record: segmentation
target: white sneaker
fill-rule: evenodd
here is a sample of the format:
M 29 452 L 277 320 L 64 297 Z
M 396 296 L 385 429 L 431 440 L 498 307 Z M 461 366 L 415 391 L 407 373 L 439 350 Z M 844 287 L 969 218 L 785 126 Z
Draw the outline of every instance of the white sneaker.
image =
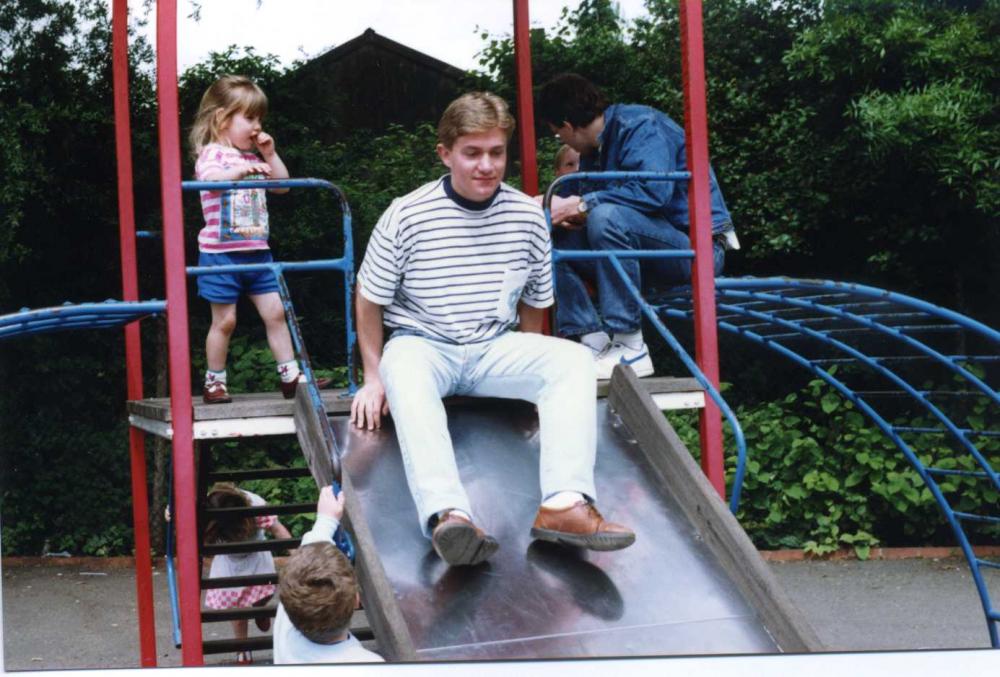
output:
M 596 358 L 595 363 L 598 381 L 610 379 L 615 365 L 622 364 L 631 367 L 638 377 L 651 376 L 655 371 L 645 342 L 639 350 L 634 350 L 621 343 L 613 342 Z

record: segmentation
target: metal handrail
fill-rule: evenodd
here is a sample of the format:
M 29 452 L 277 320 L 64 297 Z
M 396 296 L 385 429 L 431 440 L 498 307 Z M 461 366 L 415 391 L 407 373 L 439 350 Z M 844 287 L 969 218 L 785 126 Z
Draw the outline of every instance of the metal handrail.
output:
M 562 260 L 582 260 L 607 259 L 626 286 L 633 298 L 640 306 L 643 313 L 712 399 L 731 425 L 737 450 L 737 460 L 729 503 L 730 510 L 735 514 L 738 510 L 743 480 L 745 476 L 747 456 L 745 438 L 741 427 L 734 413 L 716 388 L 657 316 L 656 312 L 645 300 L 640 291 L 630 280 L 621 265 L 620 258 L 655 259 L 694 258 L 695 252 L 689 249 L 679 250 L 610 250 L 594 251 L 562 250 L 552 249 L 553 265 Z M 561 183 L 577 180 L 602 181 L 681 181 L 690 180 L 691 172 L 577 172 L 557 177 L 549 186 L 544 196 L 542 205 L 548 229 L 553 230 L 550 205 L 554 190 Z

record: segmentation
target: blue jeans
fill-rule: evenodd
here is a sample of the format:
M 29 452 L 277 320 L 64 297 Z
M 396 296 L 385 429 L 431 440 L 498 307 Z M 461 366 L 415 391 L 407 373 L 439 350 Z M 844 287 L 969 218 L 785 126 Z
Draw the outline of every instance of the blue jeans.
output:
M 641 309 L 610 262 L 586 261 L 561 261 L 555 265 L 555 277 L 557 330 L 560 336 L 575 336 L 603 330 L 613 333 L 631 333 L 641 328 Z M 601 204 L 590 210 L 584 229 L 572 230 L 556 227 L 552 235 L 555 249 L 576 250 L 626 250 L 633 249 L 670 250 L 691 248 L 689 237 L 663 218 L 651 217 L 628 207 L 612 204 Z M 690 283 L 692 259 L 631 259 L 619 258 L 629 278 L 639 289 L 663 288 Z M 714 242 L 714 270 L 716 275 L 721 273 L 724 261 L 724 247 Z M 602 323 L 588 293 L 584 280 L 596 285 Z
M 474 515 L 459 475 L 442 398 L 453 394 L 527 400 L 537 405 L 539 421 L 541 499 L 562 491 L 576 491 L 594 500 L 595 494 L 593 474 L 596 455 L 596 374 L 590 350 L 563 339 L 531 333 L 507 332 L 491 340 L 463 345 L 442 342 L 410 334 L 394 335 L 385 346 L 379 369 L 393 418 L 409 488 L 417 509 L 421 530 L 429 537 L 429 518 L 444 509 L 459 509 Z

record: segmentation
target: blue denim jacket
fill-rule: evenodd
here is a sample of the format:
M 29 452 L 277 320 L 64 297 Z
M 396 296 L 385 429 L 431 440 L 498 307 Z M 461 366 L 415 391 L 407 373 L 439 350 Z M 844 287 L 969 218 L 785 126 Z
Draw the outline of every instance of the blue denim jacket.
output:
M 663 113 L 650 107 L 641 105 L 612 104 L 604 112 L 604 128 L 598 139 L 599 147 L 596 152 L 581 157 L 580 171 L 654 171 L 659 172 L 686 171 L 685 138 L 684 129 Z M 608 203 L 631 207 L 643 213 L 660 215 L 680 230 L 687 232 L 690 222 L 688 210 L 688 182 L 643 182 L 631 181 L 588 186 L 594 190 L 582 196 L 590 209 L 599 204 Z M 714 173 L 709 167 L 713 233 L 720 233 L 732 229 L 732 221 Z

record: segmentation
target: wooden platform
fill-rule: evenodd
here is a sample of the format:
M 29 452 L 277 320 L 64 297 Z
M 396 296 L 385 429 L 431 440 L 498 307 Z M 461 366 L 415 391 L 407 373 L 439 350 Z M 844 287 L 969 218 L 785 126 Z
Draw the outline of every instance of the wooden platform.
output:
M 208 439 L 295 434 L 293 415 L 294 400 L 286 400 L 277 391 L 264 393 L 232 394 L 233 403 L 205 405 L 198 396 L 194 398 L 194 439 Z M 639 381 L 650 394 L 661 410 L 704 407 L 704 391 L 694 378 L 651 377 Z M 168 439 L 172 438 L 170 398 L 152 398 L 127 402 L 129 425 Z M 324 407 L 329 415 L 343 415 L 349 413 L 352 399 L 345 389 L 322 391 Z M 608 381 L 598 382 L 598 397 L 607 397 Z M 462 398 L 448 398 L 447 402 L 458 402 Z

